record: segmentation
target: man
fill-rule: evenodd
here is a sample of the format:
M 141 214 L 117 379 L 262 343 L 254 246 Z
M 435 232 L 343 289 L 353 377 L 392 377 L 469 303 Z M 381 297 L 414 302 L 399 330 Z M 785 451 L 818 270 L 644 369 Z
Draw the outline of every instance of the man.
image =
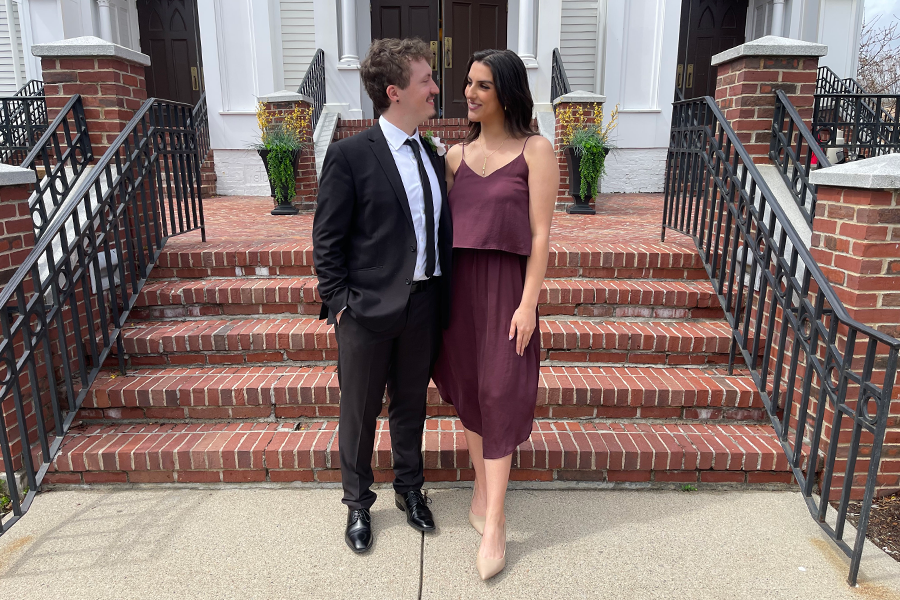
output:
M 388 415 L 393 456 L 395 501 L 399 509 L 406 511 L 408 524 L 421 531 L 434 531 L 434 521 L 421 490 L 424 481 L 421 449 L 427 388 L 440 340 L 441 327 L 449 321 L 449 283 L 452 236 L 443 165 L 429 143 L 419 137 L 418 126 L 435 115 L 434 100 L 439 91 L 432 78 L 430 47 L 420 40 L 376 39 L 361 66 L 361 78 L 376 110 L 382 115 L 370 130 L 330 145 L 324 161 L 313 228 L 314 258 L 323 305 L 320 317 L 334 323 L 338 344 L 338 374 L 341 391 L 339 441 L 344 503 L 349 507 L 345 541 L 355 553 L 366 552 L 373 543 L 370 510 L 375 498 L 371 465 L 377 417 L 381 410 L 386 385 L 389 399 Z

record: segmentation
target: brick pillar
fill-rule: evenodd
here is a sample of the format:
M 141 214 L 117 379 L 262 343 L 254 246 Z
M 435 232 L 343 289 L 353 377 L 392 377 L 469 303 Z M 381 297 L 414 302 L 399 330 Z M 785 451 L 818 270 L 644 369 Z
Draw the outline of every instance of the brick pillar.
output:
M 900 154 L 892 154 L 814 171 L 809 180 L 819 187 L 810 251 L 832 284 L 851 316 L 860 322 L 893 337 L 900 337 Z M 888 425 L 876 493 L 882 495 L 900 489 L 900 385 L 895 381 L 888 416 Z M 886 352 L 880 352 L 875 367 L 876 382 L 883 383 Z M 854 496 L 861 496 L 866 473 L 858 468 Z M 861 369 L 867 339 L 857 344 L 856 353 L 860 358 L 854 366 Z M 861 446 L 861 466 L 865 465 L 866 448 Z M 847 457 L 846 449 L 840 448 L 837 457 Z M 855 390 L 848 397 L 857 397 Z
M 36 175 L 32 170 L 0 163 L 0 289 L 3 289 L 34 247 L 35 240 L 28 200 L 34 190 Z M 8 393 L 5 397 L 0 397 L 0 409 L 13 456 L 13 469 L 20 469 L 22 465 L 21 453 L 22 447 L 20 431 L 17 422 L 12 394 Z M 21 335 L 12 341 L 17 356 L 21 356 L 22 348 Z M 26 402 L 29 414 L 28 423 L 29 427 L 34 427 L 35 422 L 28 395 Z M 19 382 L 25 389 L 30 390 L 27 374 L 19 377 Z M 0 307 L 0 318 L 7 318 L 6 307 Z M 0 471 L 6 468 L 0 455 Z M 16 307 L 16 297 L 9 302 L 11 307 Z M 2 366 L 3 378 L 7 377 L 6 368 Z
M 318 184 L 315 161 L 315 152 L 311 120 L 304 134 L 306 145 L 299 155 L 298 170 L 295 182 L 296 188 L 296 196 L 293 201 L 294 205 L 301 209 L 311 209 L 315 208 Z M 298 107 L 304 110 L 311 111 L 313 107 L 311 99 L 300 94 L 286 91 L 281 91 L 259 98 L 265 105 L 267 110 L 272 114 L 274 123 L 281 122 Z
M 92 36 L 88 36 L 33 46 L 33 54 L 41 59 L 49 117 L 52 120 L 73 94 L 81 94 L 94 156 L 99 159 L 125 127 L 147 98 L 145 69 L 150 63 L 149 56 Z
M 35 242 L 33 223 L 30 213 L 28 200 L 34 190 L 36 175 L 34 171 L 0 163 L 0 290 L 7 283 L 34 246 Z
M 782 89 L 804 120 L 811 121 L 819 57 L 827 54 L 827 46 L 803 41 L 771 36 L 767 36 L 714 55 L 711 65 L 719 67 L 714 97 L 729 123 L 756 164 L 770 164 L 768 157 L 775 103 L 775 90 Z
M 575 201 L 570 194 L 570 186 L 568 166 L 564 147 L 561 140 L 564 133 L 565 124 L 561 118 L 568 110 L 576 119 L 581 115 L 585 124 L 592 124 L 596 123 L 595 105 L 601 108 L 606 98 L 601 95 L 580 91 L 575 91 L 564 95 L 554 100 L 556 120 L 554 136 L 554 145 L 557 154 L 560 173 L 560 184 L 557 199 L 557 209 L 563 209 Z M 590 202 L 591 207 L 595 207 L 595 199 Z M 574 186 L 580 186 L 580 181 L 575 181 Z

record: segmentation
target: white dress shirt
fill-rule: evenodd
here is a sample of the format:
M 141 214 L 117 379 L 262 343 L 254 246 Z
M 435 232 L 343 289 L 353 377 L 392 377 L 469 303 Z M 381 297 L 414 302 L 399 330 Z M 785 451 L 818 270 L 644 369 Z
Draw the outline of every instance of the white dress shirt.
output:
M 417 257 L 413 280 L 425 280 L 427 237 L 424 194 L 417 162 L 412 149 L 405 145 L 406 139 L 412 139 L 419 145 L 422 158 L 431 188 L 434 208 L 435 271 L 434 276 L 441 275 L 440 262 L 437 243 L 442 203 L 441 189 L 437 175 L 420 138 L 418 130 L 411 136 L 394 125 L 381 116 L 379 122 L 399 172 L 407 196 L 416 236 Z

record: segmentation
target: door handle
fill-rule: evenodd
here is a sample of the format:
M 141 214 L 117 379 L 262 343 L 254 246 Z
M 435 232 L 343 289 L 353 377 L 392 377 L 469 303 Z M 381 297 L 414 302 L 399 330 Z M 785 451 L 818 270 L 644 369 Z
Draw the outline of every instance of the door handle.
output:
M 689 64 L 687 68 L 686 81 L 685 88 L 692 88 L 693 86 L 694 64 Z
M 444 37 L 444 68 L 448 69 L 452 67 L 452 37 Z
M 432 53 L 432 57 L 430 65 L 432 70 L 438 70 L 438 41 L 430 41 L 430 49 Z
M 198 67 L 191 67 L 191 72 L 192 88 L 195 92 L 199 90 L 199 82 Z
M 681 87 L 683 79 L 684 71 L 684 63 L 678 64 L 677 68 L 676 81 L 676 87 Z

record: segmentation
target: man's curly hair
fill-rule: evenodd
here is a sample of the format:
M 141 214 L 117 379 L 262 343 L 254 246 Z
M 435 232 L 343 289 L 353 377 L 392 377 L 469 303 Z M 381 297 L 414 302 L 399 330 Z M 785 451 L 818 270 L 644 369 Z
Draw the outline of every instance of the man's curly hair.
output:
M 421 59 L 431 62 L 433 55 L 428 44 L 419 38 L 403 39 L 388 38 L 373 41 L 366 56 L 361 64 L 361 77 L 367 93 L 371 99 L 377 112 L 385 112 L 391 105 L 386 92 L 387 86 L 394 85 L 404 90 L 409 86 L 411 73 L 410 62 Z

